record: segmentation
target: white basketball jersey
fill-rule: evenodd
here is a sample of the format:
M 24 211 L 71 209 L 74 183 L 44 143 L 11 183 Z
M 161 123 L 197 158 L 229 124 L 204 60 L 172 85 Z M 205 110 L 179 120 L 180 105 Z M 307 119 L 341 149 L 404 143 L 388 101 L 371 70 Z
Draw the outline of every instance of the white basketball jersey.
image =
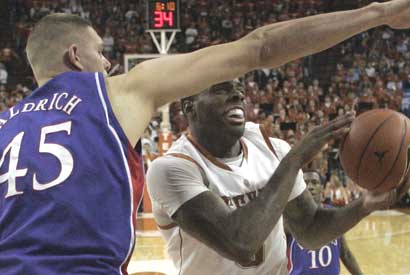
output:
M 244 205 L 258 196 L 259 190 L 263 188 L 272 175 L 279 164 L 279 162 L 290 149 L 289 145 L 282 140 L 269 138 L 263 132 L 259 125 L 252 123 L 246 123 L 245 133 L 241 141 L 244 160 L 240 166 L 229 166 L 213 157 L 203 148 L 188 136 L 183 135 L 173 144 L 167 154 L 188 156 L 200 166 L 208 189 L 221 197 L 230 208 L 235 209 Z M 286 241 L 281 217 L 252 263 L 242 264 L 237 263 L 223 257 L 185 232 L 172 222 L 170 217 L 164 217 L 163 213 L 159 213 L 153 203 L 155 217 L 158 224 L 167 224 L 171 225 L 160 230 L 167 243 L 167 252 L 181 275 L 283 275 L 287 274 Z M 301 194 L 306 187 L 300 172 L 289 200 L 294 198 Z M 255 224 L 255 228 L 264 224 Z

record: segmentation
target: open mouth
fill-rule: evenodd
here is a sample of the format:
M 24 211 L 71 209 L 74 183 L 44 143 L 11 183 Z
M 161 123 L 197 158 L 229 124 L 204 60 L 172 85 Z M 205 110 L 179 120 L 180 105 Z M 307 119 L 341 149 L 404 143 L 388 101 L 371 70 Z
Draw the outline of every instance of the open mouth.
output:
M 235 107 L 230 109 L 224 114 L 225 119 L 232 124 L 241 124 L 245 123 L 245 114 L 243 109 L 239 107 Z

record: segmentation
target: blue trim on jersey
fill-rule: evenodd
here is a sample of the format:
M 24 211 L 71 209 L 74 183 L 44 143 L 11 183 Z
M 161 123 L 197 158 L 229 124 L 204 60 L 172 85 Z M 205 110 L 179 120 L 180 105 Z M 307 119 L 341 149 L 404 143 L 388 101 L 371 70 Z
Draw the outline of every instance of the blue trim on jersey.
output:
M 341 242 L 340 238 L 333 241 L 317 250 L 311 250 L 303 248 L 291 235 L 287 235 L 289 266 L 289 275 L 336 275 L 340 274 L 340 256 Z M 333 208 L 329 205 L 321 205 L 325 208 Z

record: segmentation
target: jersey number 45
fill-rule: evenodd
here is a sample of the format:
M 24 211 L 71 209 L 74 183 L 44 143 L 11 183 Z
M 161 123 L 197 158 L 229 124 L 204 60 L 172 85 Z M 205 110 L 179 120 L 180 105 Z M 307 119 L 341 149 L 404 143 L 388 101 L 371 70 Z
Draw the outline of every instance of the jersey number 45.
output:
M 38 152 L 44 154 L 50 154 L 56 158 L 60 162 L 61 168 L 57 177 L 49 182 L 39 182 L 36 173 L 33 174 L 32 183 L 33 189 L 37 191 L 42 191 L 60 184 L 66 180 L 72 173 L 74 164 L 73 157 L 69 150 L 61 145 L 53 143 L 47 143 L 46 140 L 47 135 L 59 132 L 66 132 L 69 136 L 71 133 L 71 120 L 63 123 L 47 126 L 41 128 L 41 134 Z M 16 187 L 16 178 L 27 176 L 28 168 L 18 169 L 18 165 L 20 150 L 25 132 L 18 133 L 4 149 L 0 161 L 0 168 L 2 168 L 7 155 L 9 155 L 9 164 L 8 171 L 5 173 L 0 175 L 0 184 L 8 182 L 7 192 L 5 198 L 17 195 L 23 194 L 23 191 L 18 191 Z

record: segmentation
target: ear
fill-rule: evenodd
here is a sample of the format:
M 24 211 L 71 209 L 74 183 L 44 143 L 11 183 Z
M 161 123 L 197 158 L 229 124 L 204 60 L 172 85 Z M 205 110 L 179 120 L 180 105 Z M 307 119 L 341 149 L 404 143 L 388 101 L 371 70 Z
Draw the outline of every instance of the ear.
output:
M 184 114 L 187 118 L 190 117 L 196 116 L 195 115 L 194 105 L 193 102 L 188 100 L 183 103 L 182 110 Z
M 185 101 L 182 107 L 184 113 L 190 113 L 192 111 L 193 105 L 192 101 Z
M 66 65 L 68 65 L 71 69 L 79 71 L 83 71 L 84 70 L 84 66 L 81 64 L 79 55 L 78 54 L 78 48 L 76 44 L 72 44 L 68 49 L 68 51 L 66 55 Z

